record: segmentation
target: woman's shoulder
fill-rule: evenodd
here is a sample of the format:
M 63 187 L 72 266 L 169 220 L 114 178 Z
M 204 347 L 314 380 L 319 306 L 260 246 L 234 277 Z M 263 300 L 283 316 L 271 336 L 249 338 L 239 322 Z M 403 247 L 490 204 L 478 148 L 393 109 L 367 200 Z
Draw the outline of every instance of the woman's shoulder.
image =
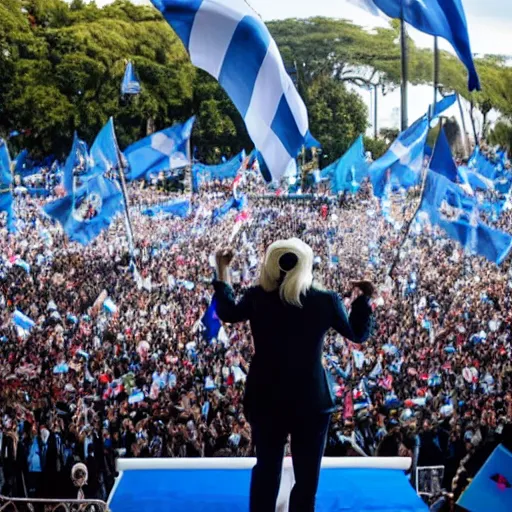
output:
M 316 285 L 312 285 L 314 286 L 308 292 L 307 296 L 313 300 L 320 301 L 332 301 L 336 297 L 336 293 Z

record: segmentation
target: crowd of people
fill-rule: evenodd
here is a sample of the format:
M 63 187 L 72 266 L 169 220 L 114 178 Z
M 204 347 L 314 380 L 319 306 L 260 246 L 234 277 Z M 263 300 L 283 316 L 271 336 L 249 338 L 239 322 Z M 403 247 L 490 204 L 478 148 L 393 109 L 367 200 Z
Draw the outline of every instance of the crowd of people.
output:
M 130 186 L 131 217 L 135 238 L 135 268 L 131 261 L 122 217 L 87 248 L 67 241 L 61 230 L 40 213 L 45 199 L 17 197 L 18 234 L 14 236 L 4 230 L 0 237 L 0 490 L 7 496 L 77 497 L 70 470 L 78 461 L 86 464 L 89 474 L 85 497 L 106 499 L 114 481 L 116 457 L 174 457 L 251 456 L 251 432 L 242 407 L 243 386 L 253 351 L 249 327 L 224 325 L 215 339 L 207 338 L 202 320 L 212 298 L 212 253 L 229 241 L 236 253 L 232 280 L 237 291 L 256 282 L 262 255 L 272 241 L 296 236 L 314 248 L 317 284 L 349 296 L 351 280 L 370 279 L 379 290 L 373 302 L 377 324 L 369 341 L 360 347 L 331 332 L 325 343 L 325 361 L 339 408 L 333 417 L 326 450 L 326 456 L 412 456 L 415 467 L 444 466 L 441 488 L 460 494 L 480 466 L 476 463 L 499 442 L 511 443 L 512 399 L 511 327 L 512 269 L 508 260 L 500 268 L 464 251 L 434 228 L 414 223 L 405 245 L 404 232 L 418 198 L 396 194 L 391 212 L 395 223 L 385 219 L 368 185 L 355 196 L 333 198 L 323 194 L 302 199 L 268 193 L 254 176 L 238 188 L 250 194 L 246 216 L 234 211 L 213 225 L 211 212 L 232 194 L 230 183 L 213 183 L 194 196 L 189 218 L 143 216 L 143 207 L 170 198 L 153 187 Z M 12 321 L 16 309 L 35 321 L 35 326 L 25 331 Z M 504 211 L 498 223 L 510 227 L 512 213 Z

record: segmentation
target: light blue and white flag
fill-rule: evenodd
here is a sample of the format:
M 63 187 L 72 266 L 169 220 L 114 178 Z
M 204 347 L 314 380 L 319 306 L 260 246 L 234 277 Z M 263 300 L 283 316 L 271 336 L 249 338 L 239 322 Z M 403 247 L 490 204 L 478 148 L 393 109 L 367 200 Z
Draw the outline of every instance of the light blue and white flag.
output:
M 188 145 L 191 135 L 195 119 L 195 117 L 193 117 L 183 124 L 177 124 L 149 136 L 131 145 L 124 151 L 129 167 L 126 177 L 129 180 L 135 180 L 152 173 L 157 173 L 163 171 L 168 171 L 185 167 L 191 163 L 188 154 Z
M 54 374 L 64 374 L 68 373 L 69 369 L 69 367 L 67 363 L 66 362 L 62 362 L 54 366 L 53 371 Z
M 117 307 L 111 298 L 107 298 L 104 302 L 103 305 L 104 309 L 109 313 L 111 314 L 115 314 L 117 311 Z
M 36 324 L 35 323 L 32 319 L 25 315 L 20 311 L 19 310 L 15 310 L 12 317 L 13 323 L 17 326 L 26 331 L 30 331 Z
M 378 377 L 383 371 L 382 365 L 380 360 L 378 360 L 375 366 L 369 375 L 370 380 L 371 379 L 374 379 Z
M 385 154 L 370 166 L 370 177 L 373 187 L 375 196 L 380 198 L 384 195 L 386 185 L 389 181 L 388 176 L 388 172 L 390 180 L 396 180 L 400 186 L 407 189 L 420 183 L 424 157 L 425 146 L 429 128 L 429 120 L 427 114 L 419 119 L 410 127 L 399 135 Z
M 353 144 L 341 158 L 326 168 L 321 171 L 321 179 L 330 179 L 331 183 L 331 190 L 334 195 L 344 191 L 348 191 L 354 193 L 359 190 L 361 181 L 368 175 L 368 165 L 365 159 L 365 152 L 364 148 L 363 135 L 360 135 Z
M 103 174 L 120 168 L 121 164 L 120 160 L 121 154 L 119 150 L 115 132 L 113 118 L 110 118 L 106 125 L 102 129 L 97 136 L 90 150 L 89 169 L 86 174 L 81 176 L 86 177 L 90 177 Z
M 21 268 L 28 274 L 30 274 L 30 268 L 31 270 L 30 264 L 29 264 L 24 260 L 20 258 L 19 258 L 15 261 L 14 265 L 15 265 Z
M 466 196 L 460 187 L 438 173 L 428 171 L 422 201 L 420 207 L 421 212 L 428 215 L 432 223 L 437 225 L 452 239 L 457 241 L 469 252 L 478 254 L 499 265 L 508 257 L 512 248 L 512 236 L 505 232 L 494 229 L 486 225 L 480 220 L 478 203 L 473 199 Z
M 309 140 L 307 110 L 290 77 L 287 73 L 277 46 L 264 23 L 251 7 L 243 0 L 151 0 L 179 36 L 189 53 L 193 64 L 211 74 L 226 91 L 244 119 L 249 134 L 259 152 L 268 171 L 263 173 L 266 180 L 278 180 L 289 170 L 296 167 L 295 159 L 303 145 Z
M 352 353 L 354 361 L 354 363 L 357 369 L 362 369 L 364 364 L 365 358 L 363 352 L 357 350 L 353 350 Z
M 128 399 L 128 403 L 131 405 L 142 402 L 145 398 L 144 392 L 139 390 L 134 390 Z

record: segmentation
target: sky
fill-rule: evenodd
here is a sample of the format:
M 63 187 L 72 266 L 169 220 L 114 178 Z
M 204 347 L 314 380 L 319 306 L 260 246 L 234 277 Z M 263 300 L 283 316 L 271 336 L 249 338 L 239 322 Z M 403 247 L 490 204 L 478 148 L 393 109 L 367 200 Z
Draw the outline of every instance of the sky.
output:
M 466 12 L 473 54 L 512 54 L 512 0 L 462 0 Z M 282 19 L 291 17 L 300 18 L 315 16 L 323 16 L 348 19 L 359 25 L 369 28 L 377 26 L 385 26 L 389 22 L 383 17 L 376 17 L 345 0 L 247 0 L 253 8 L 264 20 Z M 378 121 L 380 127 L 398 127 L 400 97 L 398 89 L 388 95 L 379 97 L 379 110 Z M 408 116 L 410 122 L 421 116 L 427 109 L 432 100 L 433 94 L 432 89 L 426 86 L 410 87 Z M 418 46 L 432 47 L 434 39 L 409 27 L 409 32 Z M 372 101 L 368 92 L 358 91 L 368 105 L 370 114 Z M 447 42 L 441 41 L 440 45 L 441 49 L 453 51 Z M 458 110 L 454 107 L 446 114 L 460 117 Z M 99 5 L 108 3 L 112 0 L 96 0 Z M 131 0 L 135 3 L 149 3 L 149 0 Z M 469 127 L 469 116 L 465 116 Z

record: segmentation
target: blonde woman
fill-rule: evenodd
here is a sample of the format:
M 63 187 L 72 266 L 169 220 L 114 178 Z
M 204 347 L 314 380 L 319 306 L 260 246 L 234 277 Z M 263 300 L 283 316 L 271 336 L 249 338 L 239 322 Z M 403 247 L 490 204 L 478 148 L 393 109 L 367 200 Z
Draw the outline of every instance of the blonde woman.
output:
M 322 365 L 323 336 L 332 328 L 345 337 L 355 342 L 363 342 L 369 337 L 372 321 L 372 312 L 369 302 L 374 287 L 368 282 L 354 283 L 356 297 L 352 304 L 349 318 L 340 298 L 336 293 L 319 290 L 313 286 L 313 250 L 298 238 L 273 243 L 268 249 L 261 270 L 259 284 L 248 290 L 238 303 L 230 286 L 229 267 L 234 255 L 230 249 L 217 252 L 217 279 L 214 283 L 217 314 L 224 322 L 235 323 L 249 320 L 254 340 L 255 352 L 246 382 L 245 413 L 251 424 L 253 443 L 256 449 L 257 463 L 252 473 L 250 504 L 250 512 L 274 512 L 279 491 L 284 448 L 290 434 L 295 483 L 290 498 L 290 512 L 314 511 L 321 462 L 334 403 L 326 373 Z

